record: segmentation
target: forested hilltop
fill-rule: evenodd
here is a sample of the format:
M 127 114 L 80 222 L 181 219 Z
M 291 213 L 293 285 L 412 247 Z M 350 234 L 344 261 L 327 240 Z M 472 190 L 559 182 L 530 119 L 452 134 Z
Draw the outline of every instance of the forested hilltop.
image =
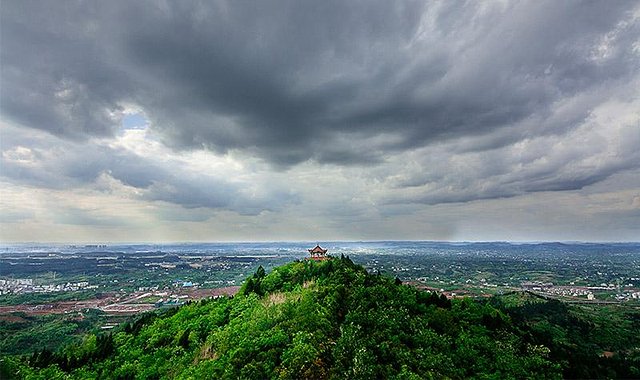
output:
M 0 369 L 1 378 L 52 379 L 60 378 L 147 379 L 170 378 L 189 379 L 228 378 L 264 379 L 269 378 L 296 379 L 352 378 L 357 379 L 389 378 L 404 379 L 445 378 L 579 378 L 640 377 L 639 339 L 640 317 L 620 318 L 613 310 L 606 319 L 587 311 L 571 310 L 559 301 L 546 301 L 517 294 L 478 301 L 467 298 L 450 300 L 440 295 L 419 290 L 384 275 L 370 273 L 346 257 L 320 261 L 302 260 L 279 267 L 268 274 L 261 267 L 248 279 L 236 297 L 197 302 L 163 312 L 144 314 L 109 334 L 87 336 L 80 345 L 67 346 L 56 352 L 39 351 L 30 356 L 2 358 Z

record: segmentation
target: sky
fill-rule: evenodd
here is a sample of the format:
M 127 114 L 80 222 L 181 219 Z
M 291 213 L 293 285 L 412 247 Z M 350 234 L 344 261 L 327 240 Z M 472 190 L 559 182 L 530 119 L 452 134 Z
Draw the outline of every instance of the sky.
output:
M 5 1 L 0 8 L 0 242 L 136 242 L 330 240 L 557 241 L 640 241 L 640 1 L 285 1 L 20 1 Z

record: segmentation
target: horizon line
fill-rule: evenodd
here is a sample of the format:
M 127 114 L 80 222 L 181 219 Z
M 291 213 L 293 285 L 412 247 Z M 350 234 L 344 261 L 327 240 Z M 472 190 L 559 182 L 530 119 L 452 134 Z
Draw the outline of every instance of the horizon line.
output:
M 5 242 L 0 241 L 0 246 L 23 245 L 31 244 L 36 245 L 170 245 L 193 244 L 253 244 L 300 243 L 319 244 L 319 242 L 330 243 L 376 243 L 393 242 L 434 243 L 457 244 L 501 243 L 514 244 L 548 244 L 552 243 L 567 244 L 640 244 L 640 240 L 635 241 L 631 240 L 525 240 L 432 240 L 410 239 L 378 239 L 370 240 L 362 239 L 348 240 L 344 239 L 330 240 L 310 240 L 304 239 L 302 240 L 234 240 L 170 241 L 62 241 L 58 242 L 54 241 L 27 241 Z

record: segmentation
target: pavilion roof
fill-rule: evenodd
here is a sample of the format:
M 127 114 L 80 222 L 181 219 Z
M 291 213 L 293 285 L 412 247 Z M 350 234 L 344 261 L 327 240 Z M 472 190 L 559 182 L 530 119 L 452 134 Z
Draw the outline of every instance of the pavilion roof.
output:
M 319 246 L 319 245 L 315 245 L 317 246 L 312 249 L 307 250 L 312 254 L 325 254 L 327 251 L 327 249 L 324 249 Z

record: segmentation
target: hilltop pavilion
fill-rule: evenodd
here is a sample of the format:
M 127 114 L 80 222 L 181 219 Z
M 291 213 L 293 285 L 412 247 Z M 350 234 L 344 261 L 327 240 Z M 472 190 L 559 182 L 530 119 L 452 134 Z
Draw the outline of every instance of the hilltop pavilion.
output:
M 310 259 L 315 260 L 323 260 L 328 258 L 328 256 L 326 256 L 326 254 L 328 250 L 322 248 L 318 245 L 312 249 L 308 249 L 308 250 L 310 254 Z

